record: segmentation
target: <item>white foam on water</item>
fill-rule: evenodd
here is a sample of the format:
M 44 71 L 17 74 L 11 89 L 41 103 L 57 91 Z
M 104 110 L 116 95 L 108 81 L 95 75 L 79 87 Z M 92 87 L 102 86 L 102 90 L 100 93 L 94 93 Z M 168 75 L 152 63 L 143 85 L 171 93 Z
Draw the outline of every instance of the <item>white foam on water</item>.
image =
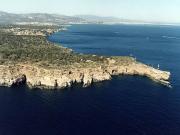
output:
M 180 39 L 180 37 L 176 37 L 166 36 L 162 36 L 162 38 L 171 39 Z

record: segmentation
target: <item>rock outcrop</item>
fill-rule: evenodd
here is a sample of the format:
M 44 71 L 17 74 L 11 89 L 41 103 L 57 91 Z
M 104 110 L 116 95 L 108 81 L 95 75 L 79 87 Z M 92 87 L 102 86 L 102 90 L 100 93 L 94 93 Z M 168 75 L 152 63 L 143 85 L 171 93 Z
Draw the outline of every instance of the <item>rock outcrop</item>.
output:
M 22 74 L 23 75 L 18 75 L 20 76 L 14 79 L 16 80 L 13 81 L 11 86 L 19 86 L 27 84 L 26 83 L 26 75 Z
M 105 64 L 103 68 L 101 67 L 82 68 L 64 69 L 48 69 L 41 67 L 33 65 L 27 64 L 7 65 L 0 65 L 0 85 L 3 86 L 7 86 L 18 85 L 26 82 L 29 87 L 32 88 L 39 88 L 56 89 L 54 88 L 61 89 L 66 87 L 70 87 L 72 84 L 77 83 L 82 83 L 84 87 L 86 87 L 90 85 L 94 82 L 98 82 L 106 80 L 110 80 L 112 75 L 136 75 L 145 76 L 153 80 L 166 85 L 170 85 L 169 80 L 170 76 L 170 72 L 162 71 L 151 67 L 141 63 L 137 62 L 136 61 L 126 65 L 118 64 L 118 61 L 112 60 L 111 61 L 111 62 L 106 65 Z

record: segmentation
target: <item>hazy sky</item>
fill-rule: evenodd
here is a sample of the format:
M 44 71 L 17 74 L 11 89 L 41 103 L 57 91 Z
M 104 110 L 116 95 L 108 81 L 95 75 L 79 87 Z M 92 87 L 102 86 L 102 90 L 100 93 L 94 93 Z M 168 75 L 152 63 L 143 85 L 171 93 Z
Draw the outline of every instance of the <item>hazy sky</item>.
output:
M 6 11 L 14 13 L 25 13 L 36 12 L 51 13 L 55 13 L 69 15 L 90 14 L 94 15 L 107 16 L 113 16 L 128 19 L 133 19 L 151 21 L 175 22 L 179 22 L 180 24 L 180 0 L 0 0 L 0 10 L 2 11 Z

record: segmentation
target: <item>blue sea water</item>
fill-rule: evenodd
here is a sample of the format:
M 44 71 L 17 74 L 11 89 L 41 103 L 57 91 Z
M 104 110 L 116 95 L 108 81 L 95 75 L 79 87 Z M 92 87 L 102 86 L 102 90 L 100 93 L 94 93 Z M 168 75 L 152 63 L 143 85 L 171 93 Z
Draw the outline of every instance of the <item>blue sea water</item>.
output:
M 83 88 L 79 85 L 59 91 L 38 90 L 30 90 L 26 88 L 10 88 L 0 87 L 0 135 L 33 135 L 37 134 L 50 135 L 103 135 L 180 135 L 180 27 L 174 26 L 161 26 L 139 25 L 72 25 L 67 31 L 56 33 L 49 37 L 49 41 L 59 43 L 80 53 L 88 53 L 100 55 L 130 55 L 137 58 L 140 61 L 155 67 L 159 64 L 161 70 L 167 70 L 171 72 L 171 80 L 172 88 L 166 87 L 143 77 L 125 76 L 114 77 L 111 81 L 107 81 L 93 84 L 91 87 Z

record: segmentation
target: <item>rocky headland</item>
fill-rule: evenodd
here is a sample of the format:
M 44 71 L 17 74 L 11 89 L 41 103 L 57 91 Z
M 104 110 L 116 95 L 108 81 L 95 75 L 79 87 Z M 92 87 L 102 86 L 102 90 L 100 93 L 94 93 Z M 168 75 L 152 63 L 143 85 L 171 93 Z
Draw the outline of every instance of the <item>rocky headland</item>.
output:
M 135 59 L 131 57 L 124 57 L 120 56 L 114 57 L 115 56 L 109 57 L 92 55 L 88 55 L 80 54 L 74 52 L 70 49 L 59 46 L 48 42 L 44 37 L 44 35 L 31 36 L 26 34 L 24 38 L 21 34 L 16 35 L 13 31 L 10 35 L 8 29 L 8 34 L 4 31 L 4 27 L 0 38 L 3 39 L 7 39 L 4 41 L 1 40 L 0 45 L 0 86 L 18 86 L 24 84 L 31 88 L 52 89 L 60 89 L 71 86 L 76 83 L 82 83 L 83 87 L 86 87 L 90 85 L 94 82 L 98 82 L 111 79 L 113 75 L 135 75 L 144 76 L 149 78 L 159 83 L 169 86 L 170 72 L 164 71 L 159 70 L 139 62 Z M 2 36 L 15 37 L 16 40 L 21 38 L 24 40 L 20 40 L 18 45 L 12 45 L 13 41 L 12 39 L 4 38 Z M 48 27 L 48 31 L 51 31 L 52 32 Z M 36 29 L 37 33 L 39 31 Z

